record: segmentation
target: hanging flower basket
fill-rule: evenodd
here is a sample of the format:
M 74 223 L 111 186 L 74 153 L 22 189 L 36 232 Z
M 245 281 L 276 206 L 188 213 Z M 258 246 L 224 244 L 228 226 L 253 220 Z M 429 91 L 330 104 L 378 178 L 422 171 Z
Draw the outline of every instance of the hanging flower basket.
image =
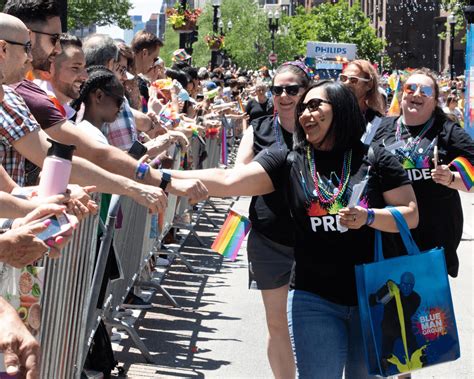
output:
M 224 36 L 220 35 L 215 35 L 209 34 L 204 37 L 204 40 L 208 47 L 211 51 L 217 51 L 221 50 L 224 46 Z
M 173 7 L 167 8 L 166 13 L 167 18 L 168 22 L 176 32 L 181 33 L 189 33 L 193 32 L 196 28 L 197 21 L 202 11 L 200 8 L 192 9 L 184 9 L 182 5 L 178 1 Z

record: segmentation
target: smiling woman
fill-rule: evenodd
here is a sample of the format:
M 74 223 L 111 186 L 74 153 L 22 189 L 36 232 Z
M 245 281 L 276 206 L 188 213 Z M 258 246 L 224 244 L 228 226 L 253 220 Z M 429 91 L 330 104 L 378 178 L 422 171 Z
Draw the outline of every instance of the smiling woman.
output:
M 384 143 L 386 147 L 394 153 L 412 181 L 419 205 L 420 213 L 420 222 L 418 227 L 412 234 L 418 246 L 423 250 L 441 246 L 445 249 L 446 261 L 449 274 L 454 277 L 458 275 L 459 264 L 457 253 L 457 248 L 461 240 L 463 228 L 463 214 L 458 191 L 470 191 L 464 185 L 459 173 L 451 169 L 450 162 L 461 156 L 474 165 L 474 141 L 459 125 L 448 118 L 438 104 L 439 89 L 435 75 L 429 69 L 420 69 L 411 73 L 403 87 L 401 106 L 402 115 L 398 117 L 389 117 L 383 120 L 374 139 L 374 144 Z

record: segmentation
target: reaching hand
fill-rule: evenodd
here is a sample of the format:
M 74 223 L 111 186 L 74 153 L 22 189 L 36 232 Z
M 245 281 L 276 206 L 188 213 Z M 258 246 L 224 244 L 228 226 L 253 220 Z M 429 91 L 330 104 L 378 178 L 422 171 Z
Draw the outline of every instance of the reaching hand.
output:
M 38 342 L 27 329 L 15 310 L 10 304 L 0 297 L 0 321 L 3 325 L 0 329 L 0 352 L 4 352 L 4 359 L 7 375 L 16 375 L 20 374 L 22 378 L 33 379 L 39 378 L 40 347 Z
M 180 196 L 188 197 L 191 204 L 193 204 L 205 199 L 208 197 L 208 190 L 200 180 L 194 179 L 172 179 L 171 184 L 172 190 L 169 191 Z
M 167 197 L 165 193 L 161 188 L 147 185 L 143 184 L 139 184 L 134 193 L 131 197 L 138 203 L 150 209 L 151 213 L 159 213 L 164 212 L 167 206 L 168 202 Z

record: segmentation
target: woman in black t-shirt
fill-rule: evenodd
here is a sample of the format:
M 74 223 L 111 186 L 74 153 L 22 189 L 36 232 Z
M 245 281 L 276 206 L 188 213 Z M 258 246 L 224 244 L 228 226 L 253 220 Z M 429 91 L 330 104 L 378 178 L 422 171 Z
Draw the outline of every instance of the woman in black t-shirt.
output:
M 258 81 L 256 84 L 255 89 L 256 94 L 255 98 L 249 100 L 245 108 L 245 112 L 249 117 L 247 122 L 251 125 L 253 121 L 261 117 L 273 115 L 274 109 L 273 101 L 266 96 L 267 90 L 267 84 L 262 81 Z
M 375 144 L 383 143 L 388 150 L 392 151 L 402 164 L 411 180 L 418 201 L 420 220 L 418 227 L 412 233 L 415 240 L 422 251 L 437 247 L 444 247 L 448 272 L 453 278 L 458 275 L 459 263 L 456 250 L 461 240 L 463 229 L 463 212 L 458 191 L 468 192 L 458 172 L 451 171 L 449 164 L 452 160 L 460 156 L 465 158 L 474 165 L 474 141 L 458 124 L 448 119 L 438 104 L 439 89 L 436 78 L 429 69 L 421 69 L 413 72 L 407 79 L 403 87 L 401 103 L 402 117 L 388 117 L 383 120 L 374 139 Z M 435 166 L 433 160 L 436 145 L 439 159 Z
M 299 375 L 305 378 L 341 378 L 345 369 L 346 378 L 368 378 L 358 311 L 354 269 L 355 265 L 373 261 L 375 228 L 389 233 L 398 231 L 390 212 L 383 208 L 387 205 L 393 205 L 402 213 L 410 227 L 417 226 L 418 216 L 415 195 L 405 172 L 394 156 L 382 148 L 375 147 L 372 154 L 360 141 L 365 123 L 353 93 L 341 84 L 325 81 L 312 86 L 299 100 L 294 136 L 294 152 L 289 152 L 274 146 L 261 152 L 251 164 L 230 170 L 208 170 L 171 174 L 177 177 L 194 177 L 202 180 L 212 196 L 245 195 L 265 194 L 280 188 L 287 192 L 289 208 L 295 224 L 295 251 L 296 271 L 295 290 L 290 292 L 288 304 L 289 324 Z M 355 201 L 349 201 L 356 185 L 365 182 L 365 188 Z
M 287 324 L 286 308 L 290 276 L 294 261 L 294 232 L 285 193 L 278 188 L 275 192 L 262 196 L 254 196 L 249 207 L 249 212 L 252 228 L 248 237 L 247 249 L 249 264 L 249 285 L 262 291 L 262 295 L 269 334 L 268 345 L 268 357 L 274 376 L 278 378 L 294 378 L 296 373 Z M 236 166 L 249 163 L 263 150 L 275 144 L 285 150 L 292 148 L 292 134 L 294 129 L 296 105 L 309 85 L 310 77 L 307 67 L 302 62 L 287 62 L 276 69 L 271 88 L 276 112 L 266 117 L 257 118 L 246 131 L 240 144 L 236 160 Z

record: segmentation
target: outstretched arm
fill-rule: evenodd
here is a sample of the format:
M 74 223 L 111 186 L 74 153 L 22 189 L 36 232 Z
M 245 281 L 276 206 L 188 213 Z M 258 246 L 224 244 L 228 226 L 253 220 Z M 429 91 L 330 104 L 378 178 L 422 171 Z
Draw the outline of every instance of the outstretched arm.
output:
M 214 169 L 181 171 L 177 170 L 170 171 L 172 178 L 183 179 L 199 179 L 208 189 L 209 196 L 223 197 L 232 196 L 250 196 L 261 195 L 273 192 L 275 190 L 272 182 L 269 176 L 260 164 L 256 162 L 252 162 L 246 165 L 231 169 Z

